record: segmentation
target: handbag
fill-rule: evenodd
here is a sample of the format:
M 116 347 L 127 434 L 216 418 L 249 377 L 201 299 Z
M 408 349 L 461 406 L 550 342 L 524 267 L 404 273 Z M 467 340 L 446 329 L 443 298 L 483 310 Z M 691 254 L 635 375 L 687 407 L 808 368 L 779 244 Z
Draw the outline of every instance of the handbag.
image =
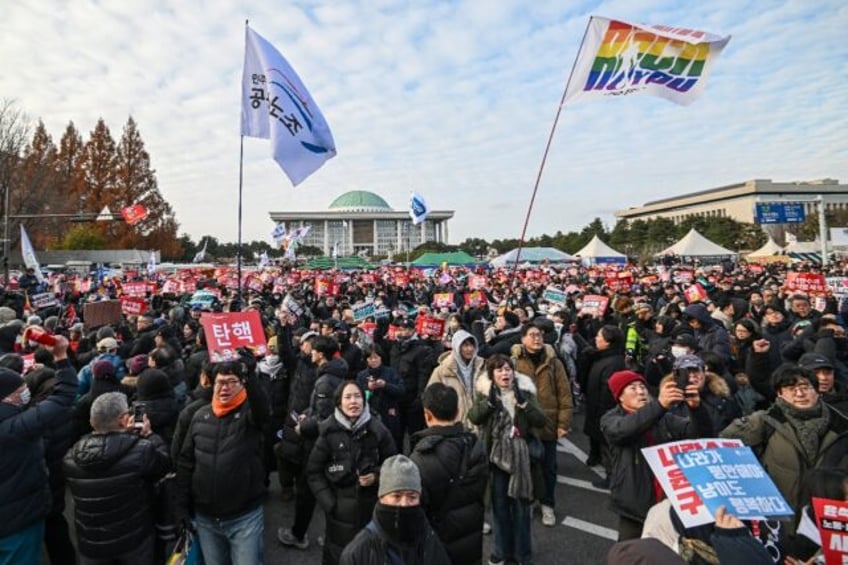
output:
M 544 446 L 542 442 L 537 436 L 533 435 L 528 435 L 527 440 L 526 438 L 530 459 L 536 461 L 541 461 L 544 459 L 545 451 Z
M 166 561 L 166 565 L 202 565 L 204 563 L 200 549 L 200 545 L 190 530 L 184 529 L 181 534 L 173 551 L 170 556 Z

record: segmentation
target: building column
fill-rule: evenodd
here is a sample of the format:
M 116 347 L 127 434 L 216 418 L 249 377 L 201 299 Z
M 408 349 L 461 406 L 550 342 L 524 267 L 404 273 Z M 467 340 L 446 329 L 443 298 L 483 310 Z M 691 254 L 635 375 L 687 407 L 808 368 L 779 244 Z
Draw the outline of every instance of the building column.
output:
M 420 239 L 420 243 L 422 244 L 426 243 L 426 236 L 427 232 L 426 228 L 427 224 L 426 220 L 420 224 L 421 232 Z
M 396 220 L 396 230 L 397 242 L 395 250 L 397 254 L 402 251 L 403 231 L 403 220 Z
M 323 255 L 326 256 L 330 254 L 329 243 L 329 229 L 328 231 L 329 221 L 324 219 L 324 227 L 323 225 L 324 232 Z
M 448 241 L 448 222 L 446 218 L 442 223 L 442 243 L 446 244 L 450 243 Z
M 376 218 L 373 221 L 373 244 L 372 251 L 371 255 L 374 256 L 378 254 L 378 224 Z

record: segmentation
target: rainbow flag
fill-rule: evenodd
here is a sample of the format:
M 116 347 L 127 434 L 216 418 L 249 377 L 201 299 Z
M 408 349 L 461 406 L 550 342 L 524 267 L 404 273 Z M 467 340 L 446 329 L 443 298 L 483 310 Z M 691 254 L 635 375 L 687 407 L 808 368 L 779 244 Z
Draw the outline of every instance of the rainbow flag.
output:
M 729 41 L 731 36 L 719 36 L 708 32 L 669 26 L 636 24 L 592 16 L 562 103 L 588 99 L 645 94 L 657 96 L 681 105 L 688 105 L 698 97 L 704 88 L 713 64 Z

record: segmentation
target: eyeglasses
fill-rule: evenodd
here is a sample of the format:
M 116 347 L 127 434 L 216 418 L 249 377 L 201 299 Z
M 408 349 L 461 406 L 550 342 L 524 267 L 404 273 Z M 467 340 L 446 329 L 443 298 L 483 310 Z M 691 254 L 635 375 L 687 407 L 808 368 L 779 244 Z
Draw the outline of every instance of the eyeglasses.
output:
M 525 334 L 527 338 L 532 339 L 542 339 L 543 337 L 542 333 L 536 332 L 527 332 L 529 333 Z
M 237 379 L 227 379 L 225 380 L 216 380 L 215 385 L 220 388 L 224 388 L 227 387 L 231 388 L 236 386 L 240 384 L 240 381 Z
M 799 384 L 782 387 L 784 389 L 789 391 L 793 394 L 803 393 L 804 394 L 808 393 L 814 389 L 810 384 L 806 383 L 801 383 Z

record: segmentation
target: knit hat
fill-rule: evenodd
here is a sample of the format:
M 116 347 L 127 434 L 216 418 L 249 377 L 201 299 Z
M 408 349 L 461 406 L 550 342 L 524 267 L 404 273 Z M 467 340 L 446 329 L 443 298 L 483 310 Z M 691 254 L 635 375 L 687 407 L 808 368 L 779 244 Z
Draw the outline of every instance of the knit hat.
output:
M 105 380 L 109 378 L 114 378 L 116 374 L 115 368 L 110 361 L 103 359 L 93 362 L 92 368 L 92 372 L 94 379 L 101 380 Z
M 138 377 L 137 384 L 137 398 L 140 400 L 146 400 L 168 396 L 173 394 L 173 389 L 170 384 L 166 373 L 157 369 L 147 369 Z
M 20 374 L 10 369 L 4 367 L 0 367 L 0 399 L 3 399 L 15 392 L 24 382 L 24 380 Z
M 0 306 L 0 324 L 4 324 L 11 321 L 16 319 L 17 317 L 15 310 L 7 306 Z
M 383 462 L 380 473 L 378 498 L 393 492 L 404 491 L 413 491 L 421 493 L 422 489 L 420 474 L 418 467 L 412 460 L 403 455 L 396 455 L 388 458 Z
M 144 354 L 139 354 L 128 359 L 126 363 L 128 370 L 131 375 L 139 375 L 144 369 L 148 367 L 148 356 Z
M 613 397 L 617 401 L 624 389 L 631 383 L 638 380 L 647 386 L 646 379 L 641 375 L 635 372 L 628 370 L 616 371 L 611 375 L 608 381 L 608 385 Z

